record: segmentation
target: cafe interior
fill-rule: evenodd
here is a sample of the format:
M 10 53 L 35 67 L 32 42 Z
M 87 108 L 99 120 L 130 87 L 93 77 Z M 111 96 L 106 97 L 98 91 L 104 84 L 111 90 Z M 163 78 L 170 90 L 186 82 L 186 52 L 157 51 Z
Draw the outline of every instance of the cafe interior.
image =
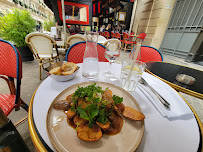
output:
M 164 0 L 55 0 L 43 0 L 47 7 L 53 11 L 55 19 L 55 25 L 51 27 L 49 31 L 34 32 L 26 34 L 25 41 L 30 50 L 33 59 L 28 60 L 26 55 L 6 40 L 0 38 L 0 83 L 4 82 L 0 89 L 0 152 L 53 152 L 77 152 L 81 151 L 88 152 L 102 151 L 123 152 L 133 151 L 140 152 L 180 152 L 184 151 L 191 152 L 203 152 L 202 144 L 203 126 L 202 101 L 203 97 L 202 38 L 202 30 L 203 22 L 202 18 L 203 8 L 203 3 L 198 0 L 193 4 L 190 0 L 173 0 L 169 2 Z

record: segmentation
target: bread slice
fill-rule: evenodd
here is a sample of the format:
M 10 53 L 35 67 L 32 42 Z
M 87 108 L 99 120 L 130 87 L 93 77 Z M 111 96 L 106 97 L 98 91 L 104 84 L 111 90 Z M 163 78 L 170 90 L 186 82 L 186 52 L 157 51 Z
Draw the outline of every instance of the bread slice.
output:
M 51 74 L 60 75 L 62 75 L 62 71 L 61 67 L 55 67 L 57 68 L 54 68 L 48 72 Z
M 73 73 L 74 73 L 77 68 L 77 65 L 75 63 L 71 62 L 67 62 L 63 64 L 62 67 L 63 72 L 61 73 L 64 75 L 69 75 Z

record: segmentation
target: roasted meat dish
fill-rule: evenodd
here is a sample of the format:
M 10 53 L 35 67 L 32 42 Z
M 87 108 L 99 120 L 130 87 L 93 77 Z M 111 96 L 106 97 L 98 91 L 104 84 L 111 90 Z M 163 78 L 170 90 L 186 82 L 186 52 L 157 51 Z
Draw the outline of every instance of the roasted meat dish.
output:
M 123 98 L 113 94 L 111 90 L 107 88 L 104 91 L 99 85 L 98 87 L 95 82 L 94 84 L 90 85 L 86 87 L 79 87 L 74 93 L 67 96 L 65 100 L 58 101 L 53 104 L 53 108 L 60 110 L 64 110 L 67 116 L 68 124 L 75 128 L 77 132 L 77 136 L 81 139 L 85 141 L 96 141 L 101 138 L 103 134 L 113 135 L 117 134 L 121 131 L 123 124 L 123 116 L 131 120 L 139 121 L 145 119 L 144 114 L 130 107 L 125 106 L 122 102 L 123 102 Z

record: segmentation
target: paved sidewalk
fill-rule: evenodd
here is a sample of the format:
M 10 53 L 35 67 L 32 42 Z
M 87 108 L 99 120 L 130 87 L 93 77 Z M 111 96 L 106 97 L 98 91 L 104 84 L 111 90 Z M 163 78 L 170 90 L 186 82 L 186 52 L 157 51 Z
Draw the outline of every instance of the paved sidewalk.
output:
M 35 61 L 23 62 L 23 76 L 21 90 L 21 97 L 28 105 L 34 92 L 42 81 L 48 76 L 44 73 L 42 73 L 42 79 L 40 82 L 39 77 L 39 71 L 38 60 L 33 60 Z M 181 93 L 182 96 L 190 103 L 197 113 L 203 124 L 203 101 L 200 99 Z M 28 125 L 27 121 L 21 125 L 17 128 L 19 132 L 28 146 L 32 152 L 36 151 L 30 137 L 29 132 Z M 167 55 L 163 55 L 164 61 L 178 64 L 183 65 L 190 67 L 192 67 L 203 71 L 203 66 L 197 65 L 198 64 L 184 62 L 184 60 L 179 58 L 174 57 Z M 22 109 L 19 111 L 15 112 L 15 109 L 9 116 L 9 117 L 12 121 L 14 124 L 21 119 L 26 116 L 27 116 L 27 113 Z M 125 52 L 121 51 L 121 54 L 116 63 L 121 63 L 122 60 L 128 60 L 129 54 L 129 52 L 123 53 Z M 0 92 L 9 92 L 8 88 L 5 88 L 6 84 L 4 81 L 0 80 L 0 84 L 2 84 L 0 87 Z

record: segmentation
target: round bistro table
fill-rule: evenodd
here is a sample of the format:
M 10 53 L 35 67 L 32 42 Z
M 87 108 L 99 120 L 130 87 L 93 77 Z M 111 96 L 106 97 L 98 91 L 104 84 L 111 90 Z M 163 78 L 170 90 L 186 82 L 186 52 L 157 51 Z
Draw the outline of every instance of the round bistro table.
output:
M 182 119 L 170 120 L 163 117 L 148 99 L 137 86 L 135 91 L 130 94 L 136 99 L 142 109 L 142 110 L 146 117 L 144 121 L 145 121 L 145 130 L 144 135 L 140 144 L 136 151 L 141 152 L 147 152 L 151 151 L 156 152 L 178 152 L 182 151 L 187 152 L 194 152 L 202 150 L 202 126 L 200 121 L 194 110 L 193 110 L 186 100 L 184 104 L 188 104 L 195 115 L 188 119 Z M 46 119 L 48 110 L 50 106 L 53 101 L 62 91 L 68 87 L 77 83 L 85 82 L 90 81 L 82 76 L 82 63 L 77 65 L 81 67 L 75 78 L 69 81 L 65 82 L 58 82 L 50 77 L 46 78 L 40 85 L 36 90 L 31 100 L 29 110 L 29 115 L 28 119 L 30 135 L 33 142 L 37 150 L 41 152 L 48 151 L 55 151 L 55 150 L 48 137 L 46 129 Z M 101 74 L 107 70 L 110 63 L 106 62 L 99 62 L 99 77 L 97 81 L 108 82 L 119 86 L 119 80 L 121 68 L 121 64 L 112 64 L 112 71 L 116 76 L 117 80 L 115 79 L 107 79 Z M 96 149 L 92 150 L 96 152 Z

